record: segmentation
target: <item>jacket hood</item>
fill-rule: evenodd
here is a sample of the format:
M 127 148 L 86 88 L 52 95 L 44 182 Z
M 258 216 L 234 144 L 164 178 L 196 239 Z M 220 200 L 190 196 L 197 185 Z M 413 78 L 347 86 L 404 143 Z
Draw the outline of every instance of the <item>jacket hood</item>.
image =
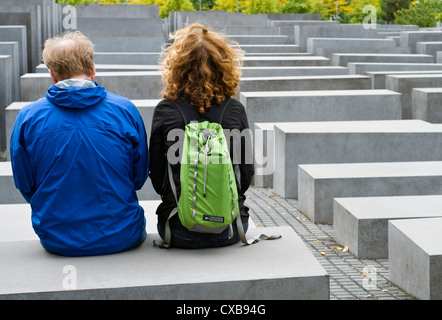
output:
M 50 102 L 58 106 L 70 108 L 74 108 L 79 109 L 86 108 L 92 106 L 96 104 L 105 98 L 107 94 L 104 87 L 100 86 L 94 81 L 95 85 L 91 87 L 89 86 L 65 86 L 53 85 L 49 88 L 47 92 L 46 97 Z

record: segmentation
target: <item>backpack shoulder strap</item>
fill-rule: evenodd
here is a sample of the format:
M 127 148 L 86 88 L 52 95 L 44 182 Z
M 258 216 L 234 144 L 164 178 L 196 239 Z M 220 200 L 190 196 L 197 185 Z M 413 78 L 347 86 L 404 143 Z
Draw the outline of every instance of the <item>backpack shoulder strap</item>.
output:
M 205 115 L 201 116 L 198 111 L 191 107 L 187 100 L 175 101 L 174 103 L 177 107 L 183 118 L 185 126 L 191 121 L 195 120 L 207 120 L 221 124 L 227 107 L 232 98 L 228 97 L 221 103 L 219 108 L 211 108 L 207 111 Z

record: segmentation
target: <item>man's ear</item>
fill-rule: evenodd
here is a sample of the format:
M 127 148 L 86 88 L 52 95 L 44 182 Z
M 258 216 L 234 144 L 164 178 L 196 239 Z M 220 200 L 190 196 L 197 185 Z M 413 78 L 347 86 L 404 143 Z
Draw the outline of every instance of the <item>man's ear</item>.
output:
M 94 65 L 92 74 L 90 75 L 90 79 L 93 80 L 94 80 L 96 71 L 95 65 Z
M 58 79 L 54 74 L 51 69 L 48 69 L 50 75 L 54 84 L 58 83 L 59 81 Z

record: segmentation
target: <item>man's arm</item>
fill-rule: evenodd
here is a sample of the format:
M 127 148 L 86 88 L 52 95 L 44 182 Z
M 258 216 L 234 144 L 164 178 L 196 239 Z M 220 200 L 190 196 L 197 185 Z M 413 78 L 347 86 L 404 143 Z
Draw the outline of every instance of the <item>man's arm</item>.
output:
M 23 130 L 24 126 L 23 121 L 24 117 L 24 113 L 20 112 L 18 115 L 12 131 L 10 145 L 11 162 L 15 186 L 19 189 L 26 201 L 30 203 L 32 197 L 36 190 L 36 185 L 34 179 L 32 167 L 25 145 L 25 140 L 23 134 Z

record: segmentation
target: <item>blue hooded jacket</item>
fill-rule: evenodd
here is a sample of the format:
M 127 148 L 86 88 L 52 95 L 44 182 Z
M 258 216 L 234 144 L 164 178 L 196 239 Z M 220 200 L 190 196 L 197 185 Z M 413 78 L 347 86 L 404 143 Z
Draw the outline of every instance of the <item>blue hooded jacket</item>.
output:
M 61 87 L 53 85 L 49 88 L 46 97 L 26 106 L 19 112 L 12 132 L 10 148 L 15 185 L 32 207 L 32 224 L 44 247 L 55 253 L 69 256 L 96 255 L 114 253 L 128 248 L 139 240 L 145 229 L 144 211 L 138 202 L 136 191 L 142 187 L 147 178 L 149 162 L 145 129 L 142 118 L 134 105 L 127 99 L 105 91 L 105 88 L 96 84 L 92 87 L 73 86 Z

